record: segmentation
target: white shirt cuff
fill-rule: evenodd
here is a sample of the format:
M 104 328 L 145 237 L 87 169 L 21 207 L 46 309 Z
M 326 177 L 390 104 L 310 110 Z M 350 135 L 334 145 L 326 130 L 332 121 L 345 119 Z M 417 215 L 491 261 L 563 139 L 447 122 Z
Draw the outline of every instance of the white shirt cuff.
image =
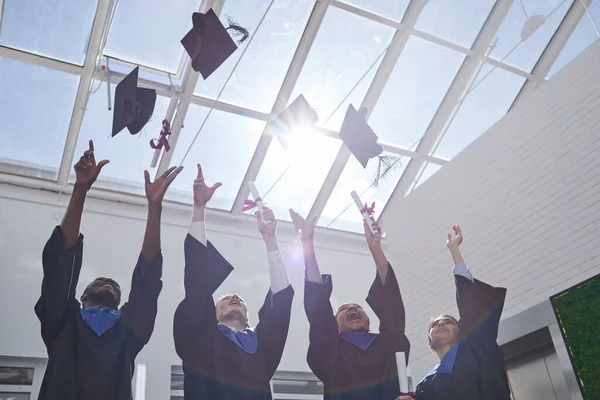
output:
M 453 271 L 455 275 L 459 275 L 464 277 L 474 282 L 471 272 L 465 262 L 459 262 L 454 265 L 454 269 Z
M 271 284 L 271 289 L 272 295 L 288 287 L 290 284 L 285 265 L 282 255 L 280 251 L 268 251 L 267 254 L 269 265 Z
M 191 223 L 188 233 L 197 240 L 201 243 L 206 246 L 207 244 L 207 239 L 206 226 L 204 221 L 197 221 Z

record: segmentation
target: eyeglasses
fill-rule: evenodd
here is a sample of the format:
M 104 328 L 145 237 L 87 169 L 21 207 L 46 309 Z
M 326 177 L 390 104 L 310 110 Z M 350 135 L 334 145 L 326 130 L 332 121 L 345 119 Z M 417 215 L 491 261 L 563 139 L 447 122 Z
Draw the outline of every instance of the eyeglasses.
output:
M 450 318 L 439 318 L 432 322 L 431 327 L 438 327 L 443 324 L 444 325 L 450 325 L 457 326 L 457 325 L 456 321 Z

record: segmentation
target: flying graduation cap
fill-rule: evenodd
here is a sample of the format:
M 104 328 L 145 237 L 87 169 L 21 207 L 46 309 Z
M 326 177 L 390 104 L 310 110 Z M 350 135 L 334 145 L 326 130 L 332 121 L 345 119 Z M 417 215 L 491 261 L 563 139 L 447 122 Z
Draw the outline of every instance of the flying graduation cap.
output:
M 116 135 L 126 127 L 132 135 L 137 134 L 145 125 L 150 119 L 154 110 L 156 99 L 156 92 L 154 89 L 138 88 L 137 83 L 139 67 L 137 67 L 129 74 L 116 86 L 113 117 L 112 137 Z
M 240 44 L 248 38 L 249 34 L 247 30 L 236 23 L 227 15 L 229 26 L 225 28 L 218 17 L 211 8 L 205 14 L 199 13 L 193 13 L 192 17 L 193 27 L 184 37 L 181 42 L 186 51 L 192 60 L 192 69 L 200 73 L 205 80 L 229 58 L 237 49 L 237 45 L 231 37 L 228 31 L 232 31 L 233 36 L 241 36 L 237 43 Z
M 379 163 L 373 182 L 373 186 L 378 187 L 380 179 L 385 179 L 386 175 L 400 165 L 401 157 L 387 156 L 382 156 L 383 148 L 377 143 L 378 137 L 366 121 L 366 107 L 357 111 L 351 103 L 347 111 L 342 124 L 339 135 L 344 143 L 364 168 L 366 168 L 369 160 L 377 156 Z
M 316 111 L 312 109 L 307 101 L 301 93 L 286 109 L 279 114 L 273 122 L 275 133 L 285 151 L 291 146 L 290 141 L 290 134 L 296 129 L 300 127 L 313 126 L 318 121 L 318 117 Z

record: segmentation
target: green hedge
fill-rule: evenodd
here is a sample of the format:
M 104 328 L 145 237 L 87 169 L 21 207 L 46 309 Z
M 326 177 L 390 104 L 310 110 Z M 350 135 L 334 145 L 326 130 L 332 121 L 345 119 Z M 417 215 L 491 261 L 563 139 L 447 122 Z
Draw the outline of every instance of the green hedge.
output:
M 553 304 L 566 340 L 566 344 L 570 352 L 574 370 L 577 374 L 584 392 L 584 397 L 588 400 L 600 400 L 600 274 L 590 281 L 569 290 L 565 293 L 552 299 Z

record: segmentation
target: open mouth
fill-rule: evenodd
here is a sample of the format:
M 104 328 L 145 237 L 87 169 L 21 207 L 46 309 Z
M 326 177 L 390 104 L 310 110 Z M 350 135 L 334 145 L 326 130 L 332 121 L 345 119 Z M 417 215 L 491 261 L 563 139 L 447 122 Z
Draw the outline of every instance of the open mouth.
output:
M 360 316 L 358 312 L 350 312 L 349 314 L 348 312 L 347 320 L 349 321 L 360 320 Z

